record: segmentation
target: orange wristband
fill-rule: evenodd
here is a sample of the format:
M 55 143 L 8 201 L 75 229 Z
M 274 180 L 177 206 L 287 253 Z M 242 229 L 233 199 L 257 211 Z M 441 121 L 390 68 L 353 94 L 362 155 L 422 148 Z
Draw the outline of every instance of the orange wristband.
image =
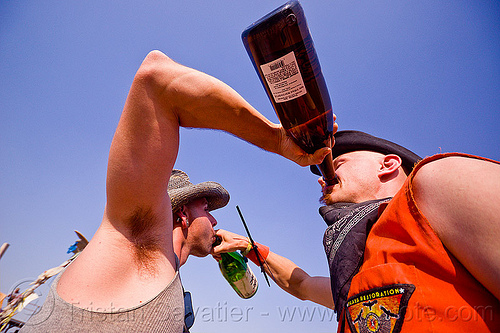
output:
M 256 246 L 246 255 L 247 258 L 257 265 L 260 266 L 259 261 L 257 258 L 257 253 L 255 252 L 258 252 L 262 263 L 262 265 L 267 258 L 269 254 L 269 247 L 266 246 L 258 243 L 255 243 Z

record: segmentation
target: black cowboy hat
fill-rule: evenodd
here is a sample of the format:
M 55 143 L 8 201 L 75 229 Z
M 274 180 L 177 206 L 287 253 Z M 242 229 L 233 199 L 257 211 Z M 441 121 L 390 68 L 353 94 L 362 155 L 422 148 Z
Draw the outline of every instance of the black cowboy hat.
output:
M 334 135 L 335 139 L 335 143 L 332 149 L 332 158 L 334 159 L 343 154 L 354 151 L 359 151 L 363 150 L 377 152 L 384 154 L 394 154 L 399 156 L 402 160 L 402 166 L 406 173 L 409 174 L 417 162 L 421 160 L 422 158 L 411 151 L 393 142 L 380 138 L 371 135 L 360 131 L 350 130 L 346 130 L 344 131 L 339 131 Z M 310 168 L 312 173 L 321 176 L 320 172 L 316 165 L 311 165 Z

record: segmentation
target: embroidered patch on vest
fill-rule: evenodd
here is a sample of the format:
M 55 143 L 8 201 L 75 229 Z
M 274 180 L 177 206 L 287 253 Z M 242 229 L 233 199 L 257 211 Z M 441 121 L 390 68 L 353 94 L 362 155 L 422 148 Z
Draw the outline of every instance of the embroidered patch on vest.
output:
M 346 309 L 346 315 L 348 323 L 352 332 L 365 333 L 397 333 L 401 331 L 408 302 L 416 287 L 411 284 L 394 284 L 376 288 L 355 295 L 347 300 Z

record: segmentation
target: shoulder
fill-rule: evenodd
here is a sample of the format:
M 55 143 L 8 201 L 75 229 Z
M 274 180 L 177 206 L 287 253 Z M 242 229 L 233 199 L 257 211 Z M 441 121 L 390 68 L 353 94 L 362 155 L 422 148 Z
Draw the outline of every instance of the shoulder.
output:
M 453 157 L 445 157 L 422 162 L 417 168 L 412 176 L 412 183 L 417 201 L 421 201 L 430 197 L 438 193 L 446 193 L 449 185 L 448 183 L 452 183 L 456 184 L 460 182 L 464 174 L 458 170 L 463 162 L 465 158 L 452 156 Z
M 461 154 L 447 154 L 443 155 L 437 155 L 423 161 L 421 165 L 415 170 L 413 177 L 412 182 L 417 200 L 428 203 L 436 202 L 436 195 L 447 197 L 456 201 L 464 197 L 469 198 L 471 194 L 479 189 L 491 188 L 492 183 L 500 179 L 500 165 L 498 162 L 474 156 Z
M 461 221 L 468 215 L 485 209 L 484 201 L 498 197 L 500 181 L 500 164 L 494 161 L 467 155 L 457 155 L 439 155 L 428 160 L 424 160 L 422 164 L 417 166 L 411 177 L 413 193 L 418 206 L 428 218 L 433 227 L 439 229 L 444 221 Z
M 433 158 L 416 167 L 411 177 L 411 187 L 416 204 L 430 225 L 445 244 L 449 247 L 463 241 L 467 242 L 475 238 L 479 241 L 482 236 L 489 231 L 498 232 L 499 220 L 500 208 L 497 203 L 500 199 L 500 164 L 494 161 L 466 155 L 446 155 Z
M 417 167 L 413 175 L 411 186 L 416 204 L 444 245 L 478 280 L 498 298 L 500 298 L 500 288 L 497 283 L 500 272 L 500 259 L 498 250 L 500 246 L 500 191 L 500 164 L 494 161 L 470 156 L 455 155 L 432 160 Z

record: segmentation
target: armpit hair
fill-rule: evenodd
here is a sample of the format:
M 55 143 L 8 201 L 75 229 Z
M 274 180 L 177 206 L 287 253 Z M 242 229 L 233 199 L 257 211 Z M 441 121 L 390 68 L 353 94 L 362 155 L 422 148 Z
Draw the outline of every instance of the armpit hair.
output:
M 153 261 L 158 255 L 161 249 L 161 240 L 157 232 L 158 221 L 157 218 L 150 208 L 146 209 L 142 208 L 137 208 L 127 221 L 128 226 L 130 231 L 129 238 L 133 247 L 136 262 L 138 263 L 139 267 L 143 267 L 149 270 L 154 269 Z

